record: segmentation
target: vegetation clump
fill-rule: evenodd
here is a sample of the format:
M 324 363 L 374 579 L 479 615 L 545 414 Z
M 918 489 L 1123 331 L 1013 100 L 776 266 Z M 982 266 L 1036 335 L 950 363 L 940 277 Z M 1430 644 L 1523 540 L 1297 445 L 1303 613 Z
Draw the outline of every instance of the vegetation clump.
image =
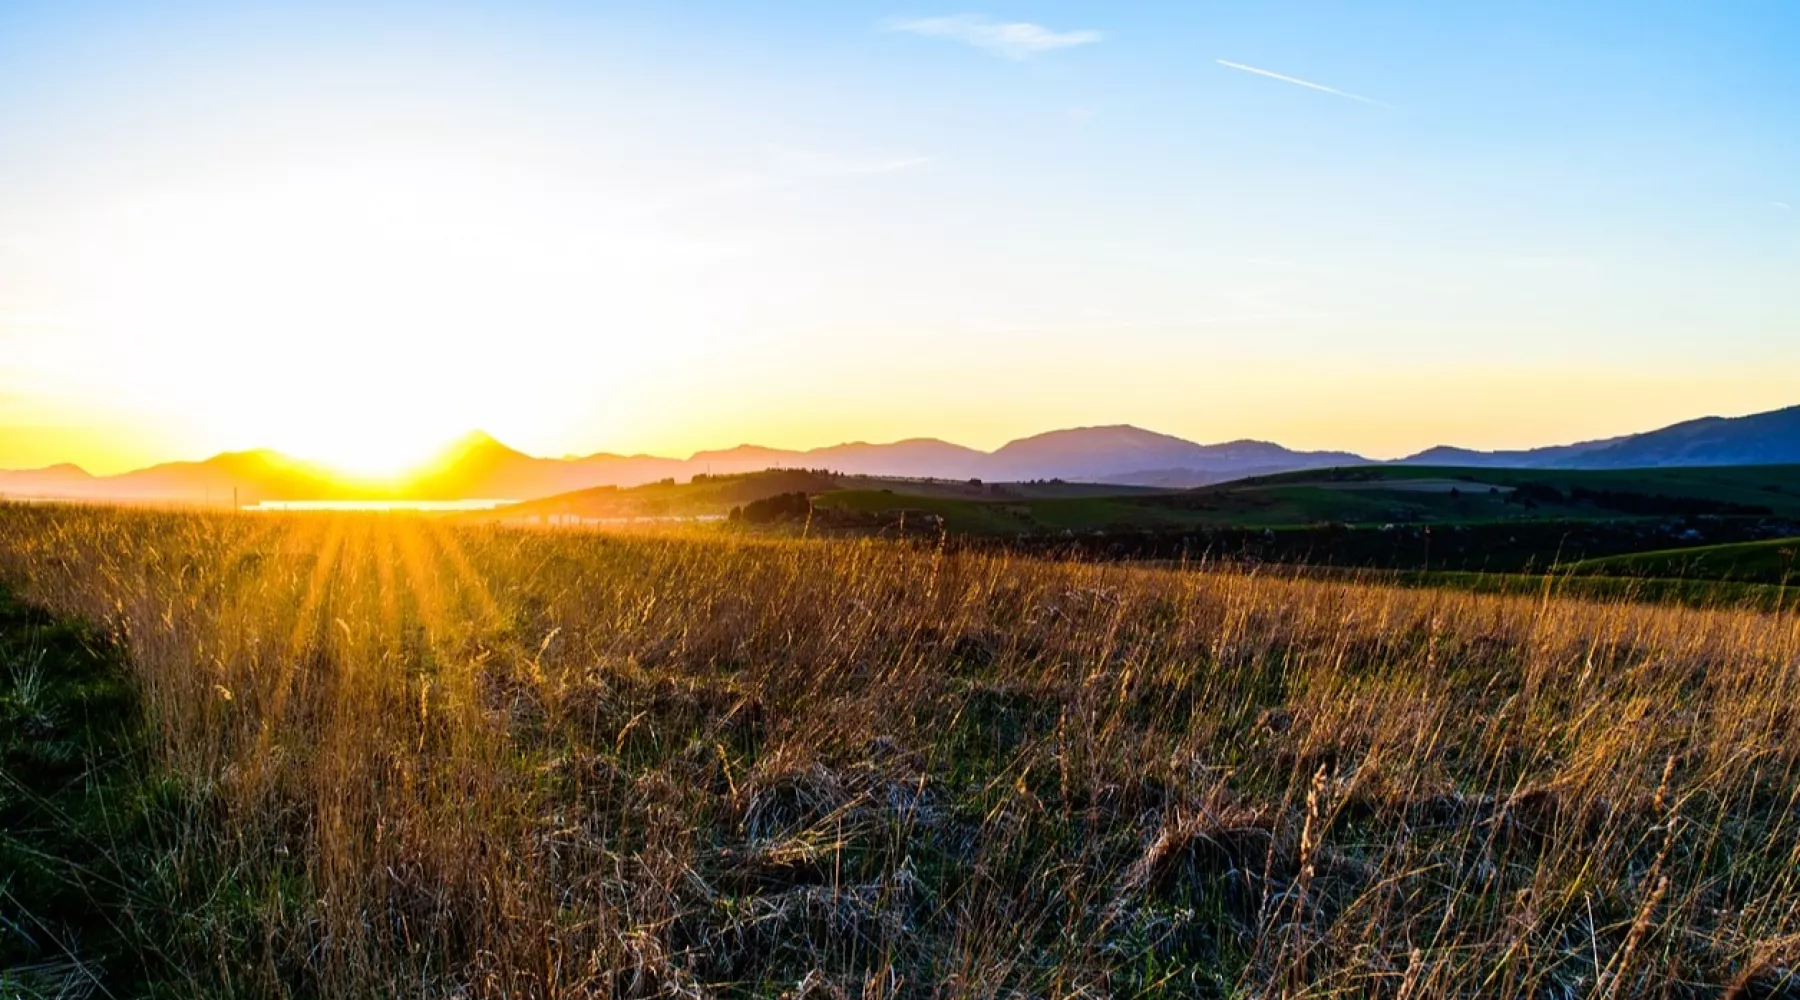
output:
M 233 942 L 256 934 L 257 905 L 248 900 L 254 889 L 217 866 L 210 839 L 223 833 L 201 795 L 158 769 L 145 732 L 140 691 L 114 642 L 90 629 L 17 602 L 0 590 L 0 996 L 186 996 L 197 982 L 214 980 L 209 965 Z

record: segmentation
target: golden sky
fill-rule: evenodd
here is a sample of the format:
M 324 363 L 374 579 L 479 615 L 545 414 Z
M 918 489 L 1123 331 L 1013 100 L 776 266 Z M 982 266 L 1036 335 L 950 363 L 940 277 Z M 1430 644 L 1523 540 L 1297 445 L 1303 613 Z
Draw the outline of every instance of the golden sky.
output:
M 1705 21 L 1699 7 L 1634 15 L 1638 45 L 1585 53 L 1594 70 L 1571 79 L 1555 40 L 1592 37 L 1591 11 L 1553 4 L 1508 13 L 1530 29 L 1498 35 L 1467 10 L 1411 11 L 1404 26 L 1325 5 L 1301 20 L 1202 5 L 1071 5 L 1062 26 L 968 16 L 906 21 L 835 4 L 632 13 L 608 4 L 231 6 L 181 2 L 157 8 L 0 5 L 0 469 L 73 460 L 98 472 L 263 446 L 364 471 L 386 471 L 476 427 L 533 453 L 689 452 L 750 442 L 790 448 L 929 435 L 984 448 L 1060 426 L 1129 423 L 1203 442 L 1249 437 L 1391 458 L 1440 443 L 1489 448 L 1554 444 L 1800 403 L 1800 221 L 1795 214 L 1794 66 L 1757 25 Z

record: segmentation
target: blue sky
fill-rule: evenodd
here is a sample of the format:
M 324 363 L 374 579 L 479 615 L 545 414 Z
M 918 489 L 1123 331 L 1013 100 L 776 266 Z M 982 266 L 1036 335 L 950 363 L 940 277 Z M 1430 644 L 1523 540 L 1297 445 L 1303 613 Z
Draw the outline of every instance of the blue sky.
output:
M 1511 447 L 1620 433 L 1707 412 L 1738 413 L 1800 401 L 1800 9 L 1784 3 L 1131 4 L 349 4 L 0 4 L 0 467 L 71 457 L 99 467 L 260 443 L 331 455 L 370 441 L 395 454 L 478 424 L 537 452 L 682 451 L 749 440 L 791 446 L 928 434 L 984 446 L 1053 426 L 1127 421 L 1205 441 L 1251 436 L 1391 456 L 1440 442 Z

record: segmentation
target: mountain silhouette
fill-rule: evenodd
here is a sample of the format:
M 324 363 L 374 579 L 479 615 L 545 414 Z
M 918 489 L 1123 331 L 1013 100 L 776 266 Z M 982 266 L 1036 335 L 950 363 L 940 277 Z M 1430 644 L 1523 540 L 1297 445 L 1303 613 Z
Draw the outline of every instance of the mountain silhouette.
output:
M 205 461 L 164 463 L 114 476 L 96 477 L 71 464 L 25 472 L 0 472 L 0 494 L 15 496 L 38 496 L 131 501 L 162 501 L 231 503 L 235 493 L 242 503 L 254 503 L 264 499 L 348 499 L 358 493 L 327 469 L 268 450 L 223 453 Z
M 1589 469 L 1785 464 L 1800 463 L 1800 405 L 1782 409 L 1732 418 L 1712 416 L 1686 421 L 1640 434 L 1562 446 L 1513 451 L 1484 452 L 1444 447 L 1434 448 L 1402 460 L 1409 464 Z
M 1474 467 L 1549 467 L 1564 462 L 1579 463 L 1581 456 L 1600 450 L 1625 440 L 1625 438 L 1612 438 L 1566 445 L 1516 450 L 1485 451 L 1449 446 L 1437 446 L 1400 460 L 1404 464 Z
M 0 471 L 0 495 L 11 493 L 17 495 L 71 495 L 92 487 L 95 477 L 77 465 L 65 463 L 37 469 L 12 471 Z
M 73 465 L 0 473 L 0 496 L 217 503 L 323 499 L 524 500 L 602 486 L 628 486 L 705 474 L 728 475 L 774 468 L 825 469 L 852 475 L 986 480 L 992 482 L 1054 479 L 1180 488 L 1279 472 L 1368 463 L 1368 459 L 1343 451 L 1296 451 L 1271 442 L 1248 439 L 1206 445 L 1124 424 L 1056 430 L 1015 440 L 989 453 L 928 437 L 883 443 L 854 442 L 807 450 L 789 450 L 750 445 L 698 452 L 686 458 L 600 453 L 563 459 L 531 456 L 478 431 L 462 436 L 398 485 L 358 483 L 321 466 L 267 450 L 226 453 L 200 462 L 171 462 L 113 476 L 96 477 Z M 1800 463 L 1800 406 L 1737 418 L 1705 417 L 1637 435 L 1535 449 L 1487 452 L 1442 446 L 1399 460 L 1411 464 L 1538 468 L 1597 468 Z
M 1230 477 L 1268 470 L 1293 471 L 1308 468 L 1365 463 L 1368 459 L 1346 452 L 1297 452 L 1269 442 L 1243 441 L 1204 445 L 1125 424 L 1054 431 L 1010 442 L 989 456 L 983 468 L 988 479 L 1011 480 L 1056 478 L 1091 481 L 1135 480 L 1149 474 L 1178 470 Z
M 1626 438 L 1579 456 L 1581 463 L 1593 468 L 1625 468 L 1645 466 L 1669 466 L 1748 465 L 1800 463 L 1800 405 L 1779 410 L 1735 418 L 1708 417 L 1675 424 L 1663 429 Z

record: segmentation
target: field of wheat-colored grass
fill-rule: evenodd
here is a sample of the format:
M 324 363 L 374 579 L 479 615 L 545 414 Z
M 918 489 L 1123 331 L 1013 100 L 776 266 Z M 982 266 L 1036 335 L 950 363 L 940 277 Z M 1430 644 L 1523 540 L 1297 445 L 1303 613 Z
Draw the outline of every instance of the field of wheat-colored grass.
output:
M 867 541 L 770 540 L 714 532 L 614 534 L 471 528 L 394 515 L 206 515 L 53 507 L 0 507 L 0 580 L 16 597 L 114 638 L 140 691 L 159 825 L 92 849 L 148 852 L 118 917 L 183 995 L 329 997 L 1583 997 L 1782 996 L 1800 932 L 1800 616 L 1383 587 L 1369 583 L 1031 560 Z

